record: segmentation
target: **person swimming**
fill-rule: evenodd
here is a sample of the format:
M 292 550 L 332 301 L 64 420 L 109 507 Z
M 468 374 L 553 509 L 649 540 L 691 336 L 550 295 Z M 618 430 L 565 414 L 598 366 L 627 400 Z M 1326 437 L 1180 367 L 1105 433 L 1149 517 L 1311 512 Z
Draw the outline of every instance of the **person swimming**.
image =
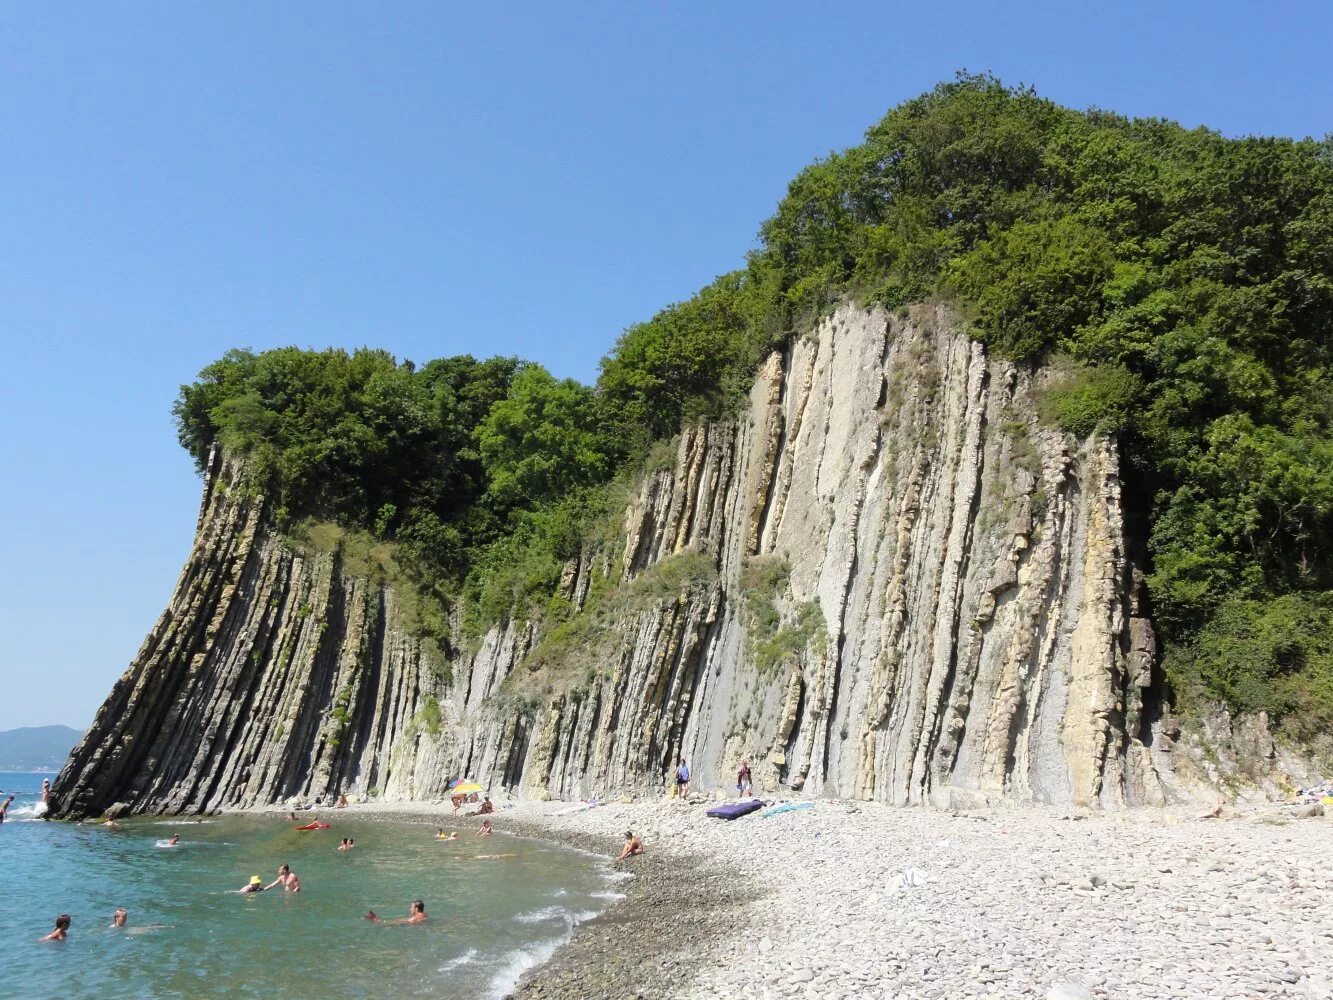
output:
M 61 941 L 66 940 L 68 930 L 71 924 L 71 917 L 67 914 L 59 914 L 56 919 L 54 930 L 48 934 L 38 939 L 39 942 L 54 941 Z
M 103 822 L 102 826 L 111 830 L 119 830 L 121 825 L 113 818 L 109 818 Z
M 16 797 L 13 795 L 9 795 L 1 805 L 0 803 L 0 823 L 3 823 L 7 817 L 7 812 Z
M 171 837 L 167 842 L 167 846 L 173 847 L 178 846 L 180 842 L 180 838 L 178 834 Z
M 122 907 L 114 911 L 112 922 L 110 928 L 122 928 L 126 927 L 128 918 L 128 912 L 126 908 Z
M 442 828 L 437 831 L 435 839 L 443 841 L 452 841 L 458 839 L 457 831 L 451 831 L 446 835 Z
M 409 917 L 386 920 L 382 919 L 373 910 L 368 910 L 365 915 L 365 919 L 387 925 L 421 924 L 427 921 L 427 916 L 423 900 L 416 899 L 411 904 Z
M 248 884 L 240 889 L 231 891 L 237 894 L 248 894 L 262 892 L 266 888 L 261 877 L 257 874 L 252 876 Z

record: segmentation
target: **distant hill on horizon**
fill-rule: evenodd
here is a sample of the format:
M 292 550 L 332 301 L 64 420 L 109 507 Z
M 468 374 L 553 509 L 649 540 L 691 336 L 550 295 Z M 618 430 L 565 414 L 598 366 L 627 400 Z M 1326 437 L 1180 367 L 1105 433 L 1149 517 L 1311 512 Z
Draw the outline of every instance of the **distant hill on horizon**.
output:
M 0 731 L 0 771 L 18 772 L 57 771 L 62 767 L 70 751 L 81 737 L 82 731 L 63 725 L 36 726 Z

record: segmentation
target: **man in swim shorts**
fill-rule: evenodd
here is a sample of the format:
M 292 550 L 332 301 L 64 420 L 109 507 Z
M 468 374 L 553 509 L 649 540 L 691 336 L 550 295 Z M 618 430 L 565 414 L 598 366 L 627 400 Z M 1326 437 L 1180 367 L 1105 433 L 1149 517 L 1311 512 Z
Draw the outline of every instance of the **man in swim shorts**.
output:
M 737 791 L 739 797 L 746 797 L 752 795 L 752 778 L 750 768 L 747 760 L 742 760 L 740 767 L 737 774 Z
M 277 879 L 265 886 L 265 891 L 281 884 L 285 892 L 299 892 L 301 887 L 299 877 L 292 872 L 287 864 L 281 864 L 277 871 Z

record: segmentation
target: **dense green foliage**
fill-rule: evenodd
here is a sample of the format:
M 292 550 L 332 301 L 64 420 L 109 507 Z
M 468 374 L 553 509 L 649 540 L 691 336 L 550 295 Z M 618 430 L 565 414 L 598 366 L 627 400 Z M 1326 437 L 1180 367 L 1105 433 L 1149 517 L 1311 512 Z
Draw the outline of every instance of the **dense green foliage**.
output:
M 984 77 L 967 77 L 894 108 L 857 147 L 815 163 L 793 181 L 745 268 L 622 334 L 590 389 L 511 360 L 446 359 L 417 370 L 378 352 L 232 352 L 183 389 L 177 411 L 183 443 L 199 457 L 213 439 L 255 455 L 288 513 L 331 517 L 397 541 L 420 580 L 454 594 L 462 583 L 475 622 L 550 592 L 560 561 L 610 506 L 607 482 L 687 419 L 723 415 L 749 383 L 757 360 L 847 296 L 893 308 L 932 297 L 952 299 L 990 348 L 1025 364 L 1055 364 L 1058 372 L 1042 405 L 1043 417 L 1081 435 L 1100 429 L 1120 434 L 1131 501 L 1146 515 L 1154 615 L 1167 642 L 1166 665 L 1182 690 L 1216 694 L 1243 708 L 1266 708 L 1303 733 L 1330 714 L 1330 590 L 1333 586 L 1333 395 L 1328 391 L 1333 332 L 1333 142 L 1225 137 L 1161 121 L 1066 109 Z

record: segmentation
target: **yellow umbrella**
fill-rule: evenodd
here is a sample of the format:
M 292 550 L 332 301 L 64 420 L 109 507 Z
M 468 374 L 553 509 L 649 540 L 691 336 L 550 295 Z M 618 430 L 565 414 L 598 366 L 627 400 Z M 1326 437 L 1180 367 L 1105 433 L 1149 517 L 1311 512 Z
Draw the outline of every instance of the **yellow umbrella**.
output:
M 450 790 L 450 795 L 468 795 L 483 792 L 483 787 L 474 782 L 460 782 Z

